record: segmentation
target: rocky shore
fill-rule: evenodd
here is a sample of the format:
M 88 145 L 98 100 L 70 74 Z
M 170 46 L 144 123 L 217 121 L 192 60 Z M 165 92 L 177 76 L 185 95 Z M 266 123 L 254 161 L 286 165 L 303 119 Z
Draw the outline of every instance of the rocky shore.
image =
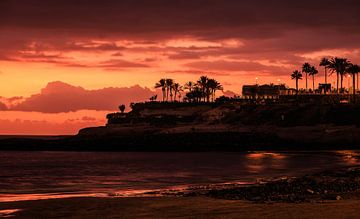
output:
M 288 203 L 321 202 L 331 200 L 356 199 L 360 197 L 360 166 L 354 166 L 352 167 L 341 168 L 295 178 L 284 178 L 266 182 L 259 182 L 258 184 L 250 185 L 238 185 L 234 184 L 213 186 L 206 186 L 190 188 L 182 191 L 167 191 L 161 192 L 158 194 L 168 196 L 203 197 L 209 197 L 218 199 L 235 200 L 242 200 L 260 203 L 283 202 Z

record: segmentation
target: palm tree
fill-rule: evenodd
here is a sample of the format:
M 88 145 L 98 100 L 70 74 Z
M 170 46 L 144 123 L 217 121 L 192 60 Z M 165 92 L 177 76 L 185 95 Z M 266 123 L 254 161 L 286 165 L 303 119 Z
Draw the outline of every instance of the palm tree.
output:
M 323 66 L 324 67 L 325 75 L 325 87 L 327 84 L 327 75 L 328 77 L 327 72 L 327 68 L 329 67 L 330 63 L 329 59 L 324 57 L 324 59 L 323 57 L 319 65 L 319 66 Z M 325 95 L 327 91 L 326 86 L 324 91 Z
M 172 93 L 174 81 L 173 79 L 166 79 L 166 99 L 168 102 L 168 97 L 170 93 L 170 96 L 172 102 L 172 98 L 173 94 Z
M 295 78 L 296 82 L 296 94 L 298 94 L 298 80 L 302 80 L 302 73 L 300 71 L 296 70 L 291 74 L 291 79 L 294 80 Z
M 214 79 L 209 79 L 207 85 L 208 85 L 208 89 L 209 89 L 212 101 L 216 100 L 215 99 L 217 89 L 218 90 L 223 90 L 223 88 L 221 84 L 217 81 Z
M 165 91 L 167 86 L 166 85 L 166 79 L 160 79 L 159 82 L 158 82 L 155 84 L 155 88 L 161 88 L 163 96 L 163 103 L 165 100 L 165 95 L 166 97 Z
M 314 67 L 316 66 L 311 66 L 311 70 L 309 74 L 311 77 L 312 75 L 313 85 L 313 92 L 315 92 L 315 86 L 314 77 L 317 73 L 318 75 L 318 70 Z
M 208 82 L 209 78 L 206 76 L 201 76 L 199 80 L 198 79 L 197 83 L 199 86 L 201 90 L 204 94 L 207 94 L 208 92 Z M 204 103 L 206 99 L 209 101 L 209 96 L 205 95 L 204 96 Z
M 195 86 L 190 92 L 186 93 L 186 99 L 190 102 L 200 102 L 203 97 L 204 97 L 204 93 L 203 93 L 201 88 L 197 86 Z
M 174 102 L 176 100 L 177 94 L 181 92 L 182 90 L 183 92 L 182 87 L 179 83 L 175 83 L 173 84 L 174 96 Z M 179 100 L 180 102 L 180 97 Z
M 195 85 L 195 83 L 191 81 L 187 82 L 184 86 L 184 89 L 190 90 L 188 91 L 191 92 Z
M 355 81 L 356 75 L 357 77 L 360 72 L 360 67 L 359 65 L 349 64 L 348 69 L 347 67 L 347 72 L 352 75 L 353 81 L 353 103 L 357 102 L 356 101 L 356 98 L 355 93 L 356 95 L 355 85 Z
M 312 66 L 308 63 L 304 63 L 302 67 L 302 72 L 305 73 L 306 77 L 306 92 L 308 89 L 308 82 L 307 78 L 308 74 L 312 73 L 311 72 L 311 68 Z
M 337 91 L 339 94 L 339 77 L 341 80 L 341 84 L 340 88 L 342 91 L 343 79 L 344 74 L 345 76 L 346 70 L 349 66 L 350 62 L 345 58 L 341 58 L 335 57 L 330 60 L 330 63 L 328 68 L 330 69 L 332 73 L 336 72 L 337 76 Z

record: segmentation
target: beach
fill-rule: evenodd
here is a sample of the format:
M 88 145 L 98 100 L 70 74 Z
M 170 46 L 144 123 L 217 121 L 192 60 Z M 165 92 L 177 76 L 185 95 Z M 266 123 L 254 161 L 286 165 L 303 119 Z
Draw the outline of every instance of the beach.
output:
M 59 199 L 31 201 L 4 203 L 0 203 L 0 217 L 2 210 L 10 209 L 19 209 L 19 211 L 7 215 L 13 218 L 175 218 L 274 218 L 357 218 L 360 213 L 360 200 L 356 198 L 348 200 L 330 201 L 311 203 L 301 203 L 297 204 L 291 203 L 254 203 L 246 201 L 217 199 L 202 197 L 153 197 L 151 198 L 81 198 Z
M 183 190 L 149 193 L 133 197 L 110 196 L 106 197 L 89 197 L 55 198 L 39 200 L 16 201 L 0 202 L 0 217 L 25 218 L 305 218 L 358 218 L 360 211 L 360 166 L 338 168 L 300 177 L 293 177 L 245 186 L 239 185 L 227 185 L 212 187 L 194 187 Z

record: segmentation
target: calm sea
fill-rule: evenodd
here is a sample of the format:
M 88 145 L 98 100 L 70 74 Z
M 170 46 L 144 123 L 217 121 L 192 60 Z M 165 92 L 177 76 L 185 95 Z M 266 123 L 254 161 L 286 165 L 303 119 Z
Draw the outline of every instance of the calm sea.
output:
M 0 201 L 8 201 L 79 196 L 106 196 L 114 194 L 129 196 L 151 190 L 167 189 L 191 186 L 224 183 L 252 183 L 258 180 L 288 176 L 295 176 L 343 166 L 359 164 L 360 151 L 329 151 L 327 152 L 259 152 L 237 153 L 181 153 L 101 152 L 0 152 Z

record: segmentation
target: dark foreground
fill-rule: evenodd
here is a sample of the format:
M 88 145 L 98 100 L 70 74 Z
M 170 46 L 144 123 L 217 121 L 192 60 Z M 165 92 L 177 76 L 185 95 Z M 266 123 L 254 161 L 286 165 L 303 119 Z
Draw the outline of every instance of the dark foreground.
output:
M 360 200 L 356 199 L 336 201 L 328 201 L 321 203 L 305 203 L 297 204 L 285 203 L 255 204 L 244 201 L 216 199 L 201 197 L 156 197 L 154 198 L 80 198 L 48 200 L 44 200 L 29 202 L 0 203 L 0 209 L 24 209 L 9 215 L 16 215 L 10 218 L 176 218 L 279 218 L 358 218 L 360 211 Z
M 176 192 L 160 197 L 111 198 L 80 198 L 9 202 L 0 203 L 0 216 L 14 216 L 20 218 L 135 218 L 167 218 L 171 217 L 190 218 L 357 218 L 360 213 L 360 167 L 356 166 L 328 171 L 297 178 L 280 180 L 261 185 L 255 185 L 247 187 L 215 188 L 196 188 L 183 192 Z

